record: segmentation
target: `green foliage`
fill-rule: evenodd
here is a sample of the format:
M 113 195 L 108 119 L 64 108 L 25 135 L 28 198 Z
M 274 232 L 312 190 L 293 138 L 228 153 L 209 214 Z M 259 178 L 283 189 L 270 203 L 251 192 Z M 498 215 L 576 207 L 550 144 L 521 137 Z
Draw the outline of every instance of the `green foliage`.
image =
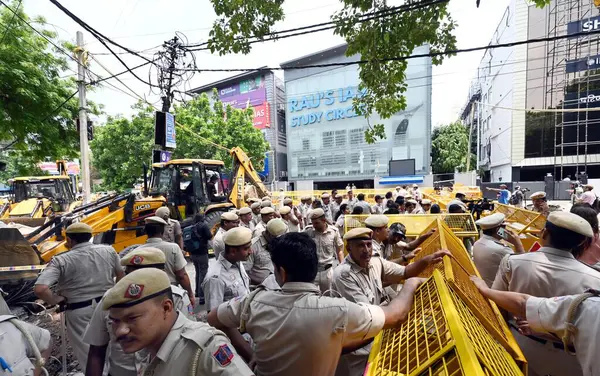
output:
M 230 149 L 235 146 L 241 147 L 251 158 L 256 169 L 261 170 L 265 152 L 269 147 L 261 132 L 252 126 L 252 111 L 234 109 L 230 107 L 224 108 L 222 103 L 216 99 L 212 103 L 205 93 L 180 106 L 175 106 L 174 112 L 178 123 L 182 124 L 185 128 L 177 127 L 177 147 L 173 154 L 173 158 L 202 158 L 224 160 L 227 169 L 231 167 L 231 158 L 227 151 L 210 144 L 207 140 Z M 97 128 L 96 136 L 91 145 L 93 165 L 99 172 L 104 182 L 102 188 L 110 190 L 130 189 L 143 174 L 143 162 L 149 163 L 154 145 L 154 109 L 138 103 L 136 113 L 131 120 L 123 118 L 110 118 L 106 126 Z
M 8 185 L 8 180 L 15 177 L 22 176 L 43 176 L 48 174 L 40 169 L 37 164 L 38 160 L 24 153 L 17 151 L 12 151 L 4 154 L 2 157 L 2 161 L 6 163 L 6 167 L 4 171 L 0 171 L 0 183 Z
M 5 36 L 0 46 L 0 130 L 0 144 L 9 145 L 23 157 L 35 161 L 42 160 L 46 157 L 55 158 L 68 158 L 76 156 L 78 148 L 78 137 L 74 121 L 78 108 L 77 97 L 72 98 L 61 110 L 55 111 L 60 105 L 76 91 L 75 80 L 60 78 L 67 67 L 66 56 L 56 51 L 48 41 L 36 33 L 28 26 L 5 7 L 0 8 L 0 32 Z M 56 33 L 44 29 L 44 20 L 40 18 L 35 20 L 35 27 L 50 39 L 55 39 Z M 20 9 L 18 14 L 29 22 L 34 22 Z M 17 8 L 17 2 L 9 4 L 13 10 Z
M 432 165 L 433 173 L 437 174 L 442 173 L 453 173 L 456 169 L 460 172 L 465 172 L 467 163 L 468 146 L 468 129 L 459 122 L 457 122 L 435 128 L 432 133 Z M 476 162 L 476 157 L 471 154 L 471 168 L 475 170 Z

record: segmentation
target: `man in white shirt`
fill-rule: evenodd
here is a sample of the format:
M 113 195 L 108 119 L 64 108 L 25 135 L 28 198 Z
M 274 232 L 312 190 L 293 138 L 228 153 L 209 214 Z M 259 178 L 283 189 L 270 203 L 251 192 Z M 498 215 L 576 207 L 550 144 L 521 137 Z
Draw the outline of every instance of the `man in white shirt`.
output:
M 586 203 L 590 205 L 593 205 L 594 201 L 595 201 L 596 197 L 595 193 L 593 192 L 594 186 L 590 184 L 587 184 L 583 185 L 584 192 L 583 193 L 578 201 L 581 202 Z

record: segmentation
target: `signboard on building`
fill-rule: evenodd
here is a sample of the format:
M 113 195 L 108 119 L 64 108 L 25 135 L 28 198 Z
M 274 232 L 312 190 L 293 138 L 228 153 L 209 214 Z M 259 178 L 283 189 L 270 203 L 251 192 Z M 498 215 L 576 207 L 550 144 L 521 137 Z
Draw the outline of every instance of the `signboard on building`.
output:
M 248 80 L 241 81 L 240 83 L 219 89 L 218 94 L 219 98 L 225 106 L 229 105 L 234 108 L 241 109 L 252 108 L 255 114 L 253 124 L 256 128 L 261 129 L 270 127 L 270 118 L 269 107 L 267 101 L 267 95 L 263 76 L 259 76 Z
M 170 113 L 157 111 L 155 115 L 155 144 L 159 145 L 165 148 L 176 148 L 176 137 L 175 122 L 174 115 Z
M 268 102 L 264 102 L 264 103 L 258 106 L 252 107 L 254 113 L 253 124 L 255 128 L 261 129 L 270 128 L 270 107 Z
M 596 56 L 591 56 L 587 58 L 566 61 L 566 73 L 572 73 L 592 69 L 596 69 L 600 68 L 600 55 L 594 55 Z
M 564 107 L 566 109 L 581 109 L 600 108 L 600 89 L 598 90 L 592 90 L 585 92 L 568 92 L 565 94 Z M 582 111 L 580 112 L 565 112 L 563 116 L 563 120 L 565 123 L 578 122 L 582 122 L 600 119 L 600 111 Z
M 567 35 L 571 35 L 581 33 L 600 31 L 600 16 L 596 16 L 568 23 L 567 28 Z

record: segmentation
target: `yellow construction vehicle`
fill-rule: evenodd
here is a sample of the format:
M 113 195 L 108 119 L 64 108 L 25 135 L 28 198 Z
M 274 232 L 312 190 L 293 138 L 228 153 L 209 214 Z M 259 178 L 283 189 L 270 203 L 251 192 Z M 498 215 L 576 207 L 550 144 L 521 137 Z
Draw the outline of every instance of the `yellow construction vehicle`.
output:
M 160 165 L 154 165 L 150 188 L 145 188 L 150 194 L 146 197 L 139 197 L 132 193 L 109 195 L 88 204 L 82 205 L 68 212 L 49 218 L 47 222 L 24 236 L 31 246 L 27 251 L 36 254 L 41 263 L 47 262 L 55 255 L 66 251 L 64 229 L 72 223 L 78 221 L 89 224 L 93 230 L 93 243 L 110 244 L 119 252 L 129 246 L 145 242 L 146 236 L 143 231 L 144 219 L 153 215 L 159 207 L 166 205 L 173 211 L 176 217 L 183 220 L 182 227 L 192 223 L 193 213 L 206 213 L 206 222 L 212 227 L 219 221 L 221 213 L 241 205 L 244 201 L 247 181 L 258 198 L 268 194 L 246 154 L 240 148 L 233 148 L 231 152 L 233 163 L 232 177 L 227 188 L 222 177 L 223 161 L 193 159 L 174 160 Z M 24 264 L 13 262 L 13 256 L 1 259 L 0 266 L 15 266 Z M 2 242 L 0 237 L 0 255 L 10 253 L 10 247 Z
M 42 225 L 48 218 L 60 213 L 72 211 L 76 207 L 80 205 L 81 201 L 76 200 L 72 185 L 72 178 L 67 174 L 65 161 L 57 161 L 57 168 L 60 175 L 48 176 L 26 177 L 17 177 L 11 180 L 11 194 L 9 202 L 0 203 L 0 219 L 6 223 L 14 222 L 32 227 L 36 227 Z
M 205 214 L 207 224 L 212 228 L 219 220 L 221 213 L 235 207 L 239 208 L 244 205 L 246 197 L 253 196 L 261 198 L 269 194 L 248 157 L 242 149 L 235 147 L 230 152 L 233 161 L 231 177 L 227 182 L 223 177 L 224 162 L 219 160 L 195 159 L 176 159 L 165 163 L 153 164 L 150 186 L 147 190 L 150 196 L 157 197 L 161 196 L 165 198 L 167 205 L 171 208 L 172 216 L 182 221 L 182 228 L 192 223 L 194 214 L 199 213 Z

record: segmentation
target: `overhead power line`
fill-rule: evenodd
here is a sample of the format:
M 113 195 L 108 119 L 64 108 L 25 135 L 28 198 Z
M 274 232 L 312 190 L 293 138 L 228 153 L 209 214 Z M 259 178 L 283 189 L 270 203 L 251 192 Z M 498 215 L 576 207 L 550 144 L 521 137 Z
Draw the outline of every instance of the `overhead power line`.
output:
M 13 15 L 10 20 L 7 24 L 5 30 L 1 39 L 0 40 L 0 46 L 4 41 L 4 40 L 8 33 L 16 15 L 20 8 L 22 4 L 22 0 L 19 0 L 19 2 L 16 9 L 16 12 L 13 12 Z
M 338 26 L 335 20 L 321 23 L 303 26 L 301 27 L 265 33 L 262 37 L 252 36 L 248 38 L 258 38 L 249 42 L 249 44 L 260 43 L 273 40 L 277 40 L 334 29 Z M 372 20 L 391 16 L 397 14 L 420 9 L 444 3 L 448 3 L 450 0 L 424 0 L 419 3 L 402 5 L 364 14 L 359 16 L 358 23 L 366 22 Z M 209 50 L 207 46 L 209 42 L 204 42 L 193 44 L 186 46 L 191 51 L 196 51 Z M 242 40 L 247 38 L 242 37 L 238 37 L 234 40 Z M 263 38 L 266 36 L 273 36 L 270 38 Z M 287 33 L 294 33 L 287 35 L 281 35 Z
M 420 54 L 415 54 L 407 56 L 393 57 L 380 59 L 362 60 L 347 62 L 316 64 L 282 67 L 237 68 L 201 68 L 195 69 L 185 68 L 182 70 L 204 72 L 230 72 L 253 71 L 294 70 L 312 68 L 321 68 L 347 66 L 365 64 L 375 62 L 380 62 L 401 61 L 418 58 L 452 55 L 483 50 L 511 47 L 527 44 L 556 41 L 557 40 L 600 34 L 600 30 L 588 32 L 580 32 L 568 35 L 564 35 L 549 37 L 527 39 L 521 41 L 496 44 L 491 44 L 483 46 L 462 49 L 448 50 L 437 52 L 432 52 Z

